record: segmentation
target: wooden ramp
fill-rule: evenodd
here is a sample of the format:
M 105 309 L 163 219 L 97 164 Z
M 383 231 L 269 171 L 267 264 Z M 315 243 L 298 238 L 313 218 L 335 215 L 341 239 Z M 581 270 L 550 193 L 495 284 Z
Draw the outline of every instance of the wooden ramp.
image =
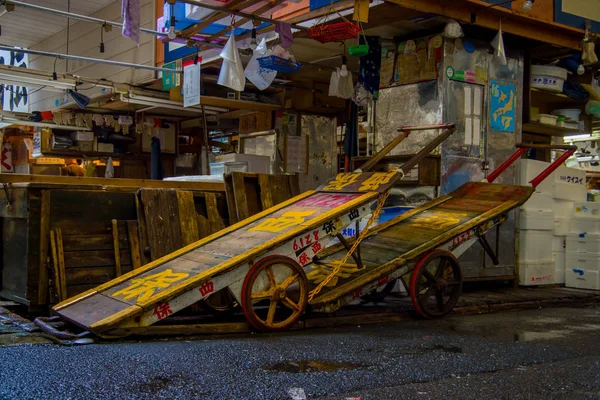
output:
M 493 220 L 526 202 L 535 190 L 531 187 L 473 182 L 465 184 L 450 194 L 433 200 L 424 205 L 373 228 L 360 245 L 360 254 L 365 268 L 359 269 L 348 265 L 344 270 L 309 303 L 314 307 L 334 301 L 345 295 L 353 293 L 373 281 L 383 278 L 401 266 L 431 250 L 476 227 L 487 221 Z M 346 249 L 339 245 L 330 247 L 318 256 L 327 264 L 340 259 L 346 254 Z M 315 287 L 328 268 L 313 264 L 307 275 L 310 283 Z M 367 294 L 357 292 L 355 298 Z

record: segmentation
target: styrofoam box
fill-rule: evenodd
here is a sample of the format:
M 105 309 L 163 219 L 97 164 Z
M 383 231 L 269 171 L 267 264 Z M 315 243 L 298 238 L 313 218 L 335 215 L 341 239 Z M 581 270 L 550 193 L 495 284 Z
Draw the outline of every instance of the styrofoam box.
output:
M 541 161 L 536 160 L 524 159 L 519 159 L 519 184 L 525 186 L 529 186 L 529 182 L 532 180 L 551 164 Z M 536 188 L 536 192 L 551 194 L 553 193 L 553 180 L 550 176 L 543 181 Z
M 534 192 L 527 202 L 523 204 L 522 209 L 531 210 L 538 210 L 553 211 L 553 206 L 554 200 L 551 195 L 547 193 Z
M 573 269 L 577 269 L 589 271 L 600 271 L 600 258 L 597 254 L 589 253 L 573 253 L 568 251 L 564 254 L 566 255 L 565 268 L 566 270 Z
M 562 270 L 556 269 L 555 268 L 554 279 L 554 283 L 557 284 L 565 284 L 566 273 L 565 269 L 560 269 Z
M 553 206 L 553 210 L 556 218 L 572 218 L 574 210 L 574 206 L 575 202 L 573 201 L 561 199 L 554 199 Z
M 555 268 L 554 283 L 561 284 L 565 284 L 565 275 L 566 257 L 566 253 L 563 251 L 559 252 L 553 252 L 552 254 L 554 262 Z
M 568 287 L 583 289 L 598 289 L 599 285 L 598 279 L 599 275 L 599 271 L 592 271 L 584 270 L 576 268 L 567 268 L 565 272 L 565 286 Z
M 584 217 L 575 217 L 571 219 L 570 228 L 571 233 L 584 234 L 582 233 L 593 234 L 600 233 L 600 219 Z
M 585 202 L 587 198 L 586 171 L 581 169 L 569 168 L 561 166 L 553 173 L 554 178 L 553 193 L 553 198 L 558 199 L 569 200 L 577 202 Z
M 554 230 L 554 215 L 553 211 L 535 210 L 531 210 L 519 209 L 519 229 L 526 230 Z
M 550 244 L 553 236 L 552 231 L 540 230 L 518 230 L 519 240 L 519 260 L 525 262 L 552 262 L 552 249 Z
M 554 224 L 554 235 L 564 236 L 570 232 L 571 218 L 565 217 L 556 217 L 555 215 Z
M 573 212 L 573 216 L 578 217 L 593 218 L 600 219 L 600 203 L 594 202 L 578 202 L 574 203 Z
M 552 244 L 552 252 L 564 252 L 565 250 L 565 246 L 566 236 L 560 235 L 553 235 Z
M 555 265 L 552 261 L 545 262 L 519 262 L 519 285 L 533 285 L 552 284 L 554 283 Z
M 586 253 L 595 254 L 600 260 L 600 256 L 597 255 L 600 254 L 600 235 L 596 234 L 585 234 L 569 233 L 566 237 L 566 251 L 572 253 Z

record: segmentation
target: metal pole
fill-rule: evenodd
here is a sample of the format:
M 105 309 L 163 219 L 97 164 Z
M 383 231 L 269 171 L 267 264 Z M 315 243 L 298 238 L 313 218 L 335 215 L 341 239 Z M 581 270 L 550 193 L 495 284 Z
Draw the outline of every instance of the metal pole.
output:
M 79 56 L 70 55 L 29 49 L 23 49 L 11 46 L 0 44 L 0 49 L 2 50 L 19 52 L 62 59 L 75 60 L 97 63 L 120 66 L 137 69 L 141 69 L 166 72 L 182 73 L 182 70 L 163 68 L 164 67 L 145 66 L 147 65 L 129 63 L 110 60 L 101 59 Z
M 205 150 L 206 166 L 206 175 L 210 175 L 209 149 L 209 136 L 207 124 L 206 113 L 206 109 L 204 105 L 201 106 L 202 110 L 203 129 L 204 131 Z

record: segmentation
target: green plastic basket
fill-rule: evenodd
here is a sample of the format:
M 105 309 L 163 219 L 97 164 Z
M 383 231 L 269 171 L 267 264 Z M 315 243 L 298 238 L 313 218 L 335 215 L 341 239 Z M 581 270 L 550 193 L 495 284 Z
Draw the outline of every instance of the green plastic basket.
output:
M 348 47 L 349 54 L 352 56 L 356 56 L 361 57 L 367 55 L 369 51 L 369 46 L 366 44 L 362 44 L 360 45 L 353 45 Z

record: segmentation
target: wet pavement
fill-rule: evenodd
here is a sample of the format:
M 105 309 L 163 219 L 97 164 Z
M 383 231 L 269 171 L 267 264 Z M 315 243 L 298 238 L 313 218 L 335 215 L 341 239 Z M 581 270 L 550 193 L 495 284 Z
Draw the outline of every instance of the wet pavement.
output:
M 18 344 L 0 347 L 0 399 L 289 399 L 306 397 L 312 399 L 485 399 L 600 399 L 600 308 L 593 306 L 563 308 L 553 308 L 455 317 L 434 321 L 415 321 L 291 332 L 273 335 L 260 334 L 159 341 L 98 343 L 84 346 L 62 346 L 55 344 Z

